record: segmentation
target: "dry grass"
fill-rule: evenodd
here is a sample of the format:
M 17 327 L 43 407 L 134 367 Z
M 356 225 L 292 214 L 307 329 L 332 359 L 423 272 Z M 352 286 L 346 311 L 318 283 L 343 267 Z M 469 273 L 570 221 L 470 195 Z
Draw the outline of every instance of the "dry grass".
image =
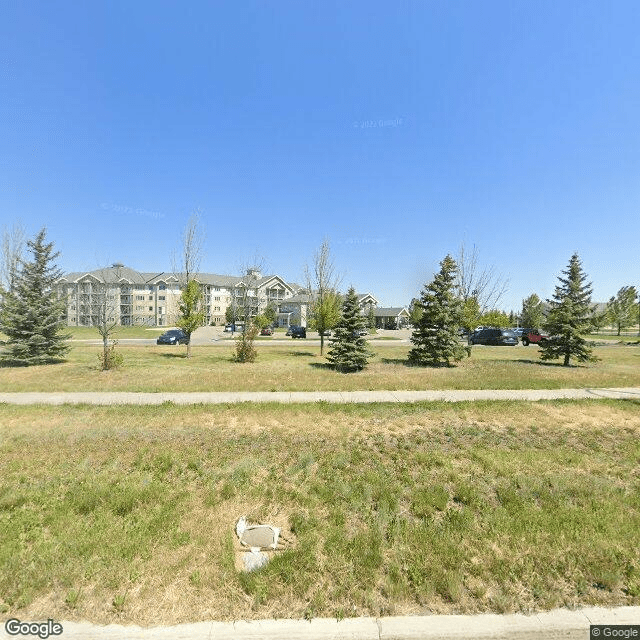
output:
M 7 391 L 255 391 L 478 389 L 574 388 L 640 385 L 640 348 L 615 346 L 596 348 L 600 363 L 568 368 L 539 362 L 536 348 L 475 347 L 471 358 L 452 368 L 432 368 L 410 367 L 406 364 L 407 346 L 378 346 L 375 358 L 367 369 L 355 374 L 338 374 L 329 367 L 324 357 L 319 356 L 317 347 L 295 346 L 289 347 L 259 346 L 258 362 L 242 364 L 231 362 L 232 346 L 194 346 L 192 359 L 186 360 L 183 349 L 153 346 L 117 347 L 124 357 L 124 366 L 117 371 L 99 372 L 96 366 L 100 347 L 74 346 L 67 363 L 25 368 L 0 368 L 0 388 Z
M 591 401 L 338 406 L 327 404 L 282 406 L 40 407 L 0 406 L 0 541 L 0 612 L 26 619 L 52 618 L 154 624 L 215 619 L 530 610 L 562 606 L 639 604 L 640 595 L 640 412 L 635 402 Z M 281 525 L 292 545 L 263 569 L 251 575 L 237 573 L 233 524 L 240 515 Z

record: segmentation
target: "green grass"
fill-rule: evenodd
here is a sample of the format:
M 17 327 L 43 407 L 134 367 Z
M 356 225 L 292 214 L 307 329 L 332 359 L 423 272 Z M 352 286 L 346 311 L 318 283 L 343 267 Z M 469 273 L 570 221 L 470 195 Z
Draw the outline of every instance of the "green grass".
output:
M 105 373 L 96 370 L 97 355 L 102 347 L 75 344 L 66 363 L 24 368 L 0 367 L 0 388 L 5 391 L 139 391 L 150 392 L 173 391 L 278 391 L 468 389 L 537 389 L 640 386 L 640 348 L 618 346 L 596 347 L 595 352 L 601 359 L 599 363 L 567 368 L 555 363 L 540 363 L 537 347 L 474 347 L 470 358 L 451 368 L 407 367 L 408 346 L 384 345 L 375 347 L 376 355 L 364 371 L 349 375 L 336 373 L 320 355 L 318 346 L 298 342 L 287 347 L 258 343 L 258 362 L 242 364 L 232 362 L 233 345 L 192 347 L 192 359 L 185 359 L 186 347 L 148 345 L 144 346 L 119 345 L 117 349 L 124 357 L 124 367 Z
M 111 407 L 0 406 L 0 608 L 8 616 L 154 624 L 214 619 L 373 615 L 431 612 L 522 611 L 591 605 L 610 606 L 640 604 L 640 404 L 628 401 L 573 402 L 382 405 L 310 405 Z M 282 527 L 287 546 L 257 573 L 243 574 L 236 569 L 235 520 L 242 515 Z

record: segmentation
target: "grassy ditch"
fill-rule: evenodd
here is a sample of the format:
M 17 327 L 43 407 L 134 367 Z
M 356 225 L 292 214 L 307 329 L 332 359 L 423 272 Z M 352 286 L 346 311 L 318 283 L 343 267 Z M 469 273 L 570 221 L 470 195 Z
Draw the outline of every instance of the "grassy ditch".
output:
M 25 619 L 52 618 L 154 624 L 215 619 L 373 615 L 438 612 L 527 611 L 563 606 L 640 604 L 640 405 L 629 401 L 385 405 L 310 405 L 111 407 L 21 407 L 0 405 L 0 613 Z M 238 571 L 234 523 L 240 515 L 281 526 L 288 546 L 264 568 L 248 575 Z
M 541 363 L 536 347 L 474 347 L 470 358 L 451 368 L 410 367 L 406 360 L 409 346 L 375 345 L 376 355 L 365 370 L 356 374 L 338 374 L 329 365 L 317 346 L 296 344 L 289 347 L 258 345 L 258 360 L 254 363 L 239 364 L 232 361 L 233 346 L 194 346 L 192 359 L 185 358 L 186 347 L 148 345 L 144 346 L 118 346 L 116 350 L 124 356 L 124 367 L 104 373 L 96 367 L 101 346 L 74 346 L 66 363 L 20 368 L 0 367 L 0 388 L 9 391 L 274 391 L 472 389 L 501 389 L 613 387 L 640 386 L 640 349 L 633 346 L 596 347 L 595 352 L 600 359 L 597 363 L 574 367 L 563 367 L 556 363 Z

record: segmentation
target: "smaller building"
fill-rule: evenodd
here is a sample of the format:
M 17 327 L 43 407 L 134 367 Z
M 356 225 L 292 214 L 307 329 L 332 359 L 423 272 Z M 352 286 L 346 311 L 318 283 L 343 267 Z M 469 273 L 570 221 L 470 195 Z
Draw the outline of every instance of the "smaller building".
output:
M 376 328 L 383 329 L 401 329 L 406 327 L 410 322 L 410 315 L 407 309 L 403 307 L 392 308 L 374 308 L 374 314 L 376 322 Z

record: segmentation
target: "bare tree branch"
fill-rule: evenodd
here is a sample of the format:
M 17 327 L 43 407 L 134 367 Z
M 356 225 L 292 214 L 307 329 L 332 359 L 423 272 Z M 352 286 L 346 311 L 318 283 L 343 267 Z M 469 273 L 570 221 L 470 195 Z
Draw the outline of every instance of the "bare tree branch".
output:
M 11 289 L 15 274 L 21 260 L 26 242 L 26 232 L 24 226 L 19 223 L 15 223 L 11 228 L 5 227 L 3 230 L 0 259 L 0 291 L 8 291 Z
M 304 266 L 309 308 L 313 313 L 317 330 L 320 336 L 320 353 L 323 354 L 324 342 L 324 332 L 334 326 L 340 312 L 340 306 L 336 295 L 342 279 L 336 272 L 334 263 L 331 255 L 329 239 L 325 238 L 313 257 L 312 273 L 308 265 Z
M 201 215 L 199 211 L 195 211 L 190 217 L 186 225 L 182 235 L 182 245 L 179 260 L 177 260 L 175 254 L 172 257 L 172 265 L 174 274 L 177 278 L 181 288 L 184 288 L 193 277 L 199 272 L 203 253 L 203 246 L 205 234 L 201 222 Z
M 456 260 L 458 269 L 456 285 L 460 298 L 465 302 L 473 298 L 477 301 L 481 314 L 497 308 L 502 298 L 508 289 L 509 281 L 496 272 L 494 265 L 486 267 L 480 265 L 478 257 L 479 251 L 474 244 L 472 250 L 468 251 L 462 242 Z

